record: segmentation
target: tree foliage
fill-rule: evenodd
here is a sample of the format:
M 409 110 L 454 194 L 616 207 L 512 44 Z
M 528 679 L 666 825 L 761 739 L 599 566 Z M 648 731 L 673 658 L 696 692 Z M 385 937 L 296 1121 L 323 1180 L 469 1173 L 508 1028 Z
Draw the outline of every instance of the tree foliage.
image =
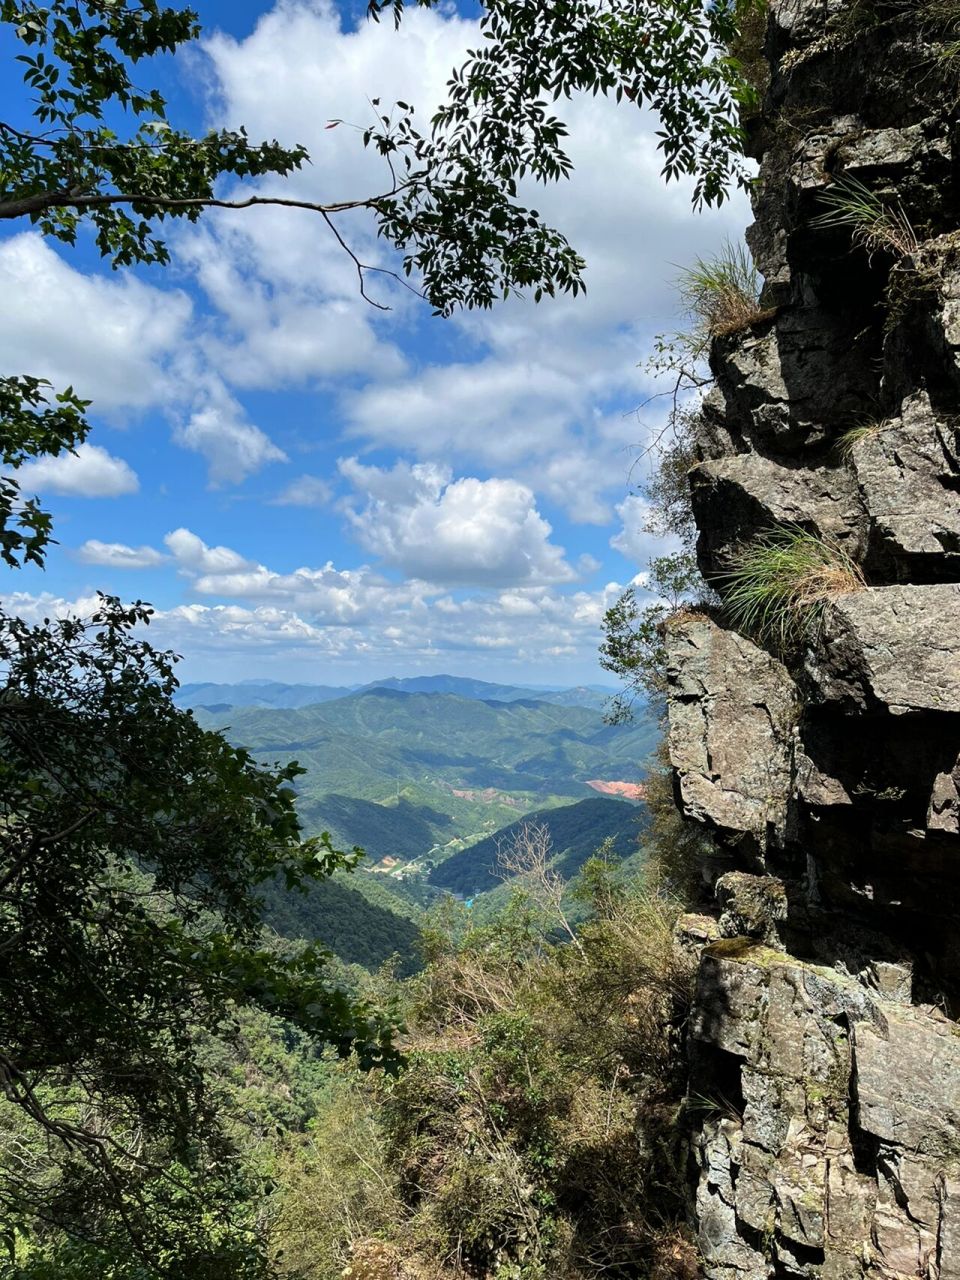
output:
M 11 1120 L 0 1169 L 0 1210 L 9 1237 L 60 1227 L 88 1250 L 120 1239 L 143 1275 L 246 1277 L 257 1258 L 256 1242 L 240 1225 L 231 1232 L 231 1204 L 243 1203 L 242 1178 L 213 1106 L 197 1054 L 197 1028 L 228 1035 L 234 1006 L 253 1003 L 369 1065 L 393 1066 L 397 1059 L 387 1020 L 334 986 L 324 974 L 325 953 L 313 946 L 282 952 L 261 940 L 259 886 L 280 876 L 291 891 L 361 856 L 338 854 L 325 835 L 302 843 L 291 784 L 299 768 L 264 769 L 172 704 L 173 660 L 131 634 L 150 619 L 150 610 L 103 596 L 94 617 L 36 625 L 0 613 L 0 865 L 0 1085 Z
M 73 245 L 82 218 L 92 223 L 99 252 L 116 266 L 169 260 L 154 223 L 176 215 L 195 221 L 204 207 L 215 200 L 215 182 L 222 176 L 286 175 L 307 159 L 303 146 L 283 147 L 274 140 L 252 145 L 244 131 L 212 131 L 199 139 L 168 124 L 164 97 L 155 89 L 138 88 L 132 71 L 145 58 L 174 51 L 200 34 L 195 11 L 165 6 L 155 0 L 1 0 L 0 20 L 13 27 L 25 50 L 16 56 L 30 95 L 32 122 L 28 127 L 0 123 L 0 172 L 3 176 L 0 219 L 27 218 L 45 234 Z M 135 126 L 122 137 L 115 129 L 118 115 Z
M 89 428 L 83 414 L 89 403 L 79 399 L 70 387 L 57 393 L 47 381 L 29 376 L 0 377 L 0 464 L 14 472 L 33 457 L 54 456 L 73 450 L 86 438 Z M 15 475 L 0 475 L 0 557 L 11 568 L 29 562 L 43 564 L 45 548 L 50 539 L 52 521 L 35 496 L 24 501 Z
M 757 0 L 722 0 L 704 7 L 700 0 L 548 0 L 534 5 L 522 0 L 484 0 L 480 27 L 483 41 L 452 74 L 446 100 L 423 132 L 415 125 L 413 110 L 401 102 L 399 119 L 384 115 L 365 139 L 400 165 L 398 190 L 375 204 L 382 234 L 404 251 L 404 271 L 421 279 L 425 295 L 442 315 L 460 306 L 488 307 L 503 296 L 529 289 L 537 301 L 545 294 L 581 291 L 585 264 L 563 235 L 520 199 L 523 180 L 546 184 L 569 176 L 573 164 L 563 146 L 568 130 L 553 104 L 577 93 L 603 94 L 653 111 L 662 125 L 657 134 L 665 178 L 693 177 L 695 203 L 720 204 L 733 184 L 744 181 L 739 110 L 754 94 L 729 50 L 742 12 L 754 8 Z M 391 9 L 399 24 L 404 0 L 370 0 L 372 15 Z M 438 0 L 417 0 L 421 6 L 433 7 Z
M 693 558 L 689 553 L 681 552 L 651 559 L 644 589 L 653 597 L 646 604 L 639 601 L 635 588 L 629 588 L 605 614 L 603 623 L 604 639 L 600 650 L 602 667 L 622 680 L 627 687 L 615 700 L 609 717 L 614 723 L 630 718 L 633 701 L 639 696 L 661 699 L 665 690 L 666 654 L 663 627 L 669 617 L 691 601 L 703 586 Z
M 30 222 L 46 235 L 72 246 L 83 222 L 91 225 L 98 250 L 116 267 L 169 261 L 157 224 L 172 216 L 196 220 L 204 206 L 216 202 L 215 188 L 218 178 L 286 174 L 303 164 L 307 154 L 301 146 L 283 147 L 272 140 L 252 145 L 244 131 L 213 131 L 199 138 L 168 124 L 164 97 L 155 89 L 138 88 L 135 67 L 151 56 L 170 52 L 199 35 L 194 11 L 164 6 L 156 0 L 0 0 L 0 22 L 10 28 L 23 49 L 14 59 L 27 91 L 25 105 L 15 119 L 0 121 L 0 222 Z M 51 535 L 51 519 L 35 498 L 23 499 L 14 473 L 28 458 L 74 450 L 88 434 L 87 402 L 70 388 L 58 391 L 34 376 L 13 374 L 0 376 L 1 463 L 12 472 L 0 478 L 0 555 L 9 564 L 40 563 Z
M 365 1125 L 358 1123 L 357 1098 L 343 1107 L 341 1125 L 326 1117 L 324 1149 L 312 1149 L 310 1167 L 280 1200 L 291 1199 L 279 1227 L 289 1232 L 295 1214 L 304 1224 L 293 1239 L 310 1244 L 313 1260 L 330 1259 L 329 1274 L 364 1276 L 472 1275 L 525 1280 L 651 1275 L 681 1279 L 696 1275 L 693 1250 L 681 1235 L 685 1191 L 682 1150 L 682 1057 L 676 1050 L 690 1001 L 691 966 L 673 945 L 672 929 L 679 905 L 664 893 L 615 883 L 612 864 L 601 857 L 586 864 L 579 888 L 590 918 L 559 944 L 562 908 L 551 887 L 543 895 L 529 880 L 497 922 L 481 929 L 439 917 L 426 935 L 427 969 L 404 987 L 409 1019 L 409 1067 L 397 1080 L 382 1081 Z M 343 1152 L 344 1137 L 367 1164 L 363 1196 Z M 317 1226 L 302 1207 L 322 1197 L 334 1211 Z M 687 1266 L 662 1266 L 671 1254 Z

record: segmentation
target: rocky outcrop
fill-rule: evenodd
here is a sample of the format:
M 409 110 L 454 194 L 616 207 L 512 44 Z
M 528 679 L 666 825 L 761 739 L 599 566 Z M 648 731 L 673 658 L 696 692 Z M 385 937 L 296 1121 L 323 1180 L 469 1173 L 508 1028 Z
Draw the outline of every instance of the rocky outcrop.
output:
M 712 615 L 679 615 L 665 629 L 671 753 L 677 802 L 713 839 L 714 912 L 680 922 L 679 945 L 701 958 L 690 1036 L 691 1153 L 696 1167 L 693 1213 L 707 1280 L 888 1280 L 960 1278 L 960 1028 L 953 1019 L 960 1010 L 960 135 L 957 128 L 956 50 L 927 4 L 854 5 L 845 0 L 771 0 L 765 42 L 772 73 L 762 116 L 750 126 L 760 170 L 748 240 L 764 280 L 757 323 L 715 339 L 691 485 L 700 564 L 721 598 Z M 784 525 L 829 542 L 859 564 L 866 586 L 827 594 L 791 647 L 736 633 L 724 613 L 725 573 L 748 542 Z M 851 179 L 875 194 L 873 222 L 824 224 L 824 191 Z
M 703 617 L 681 615 L 668 625 L 666 640 L 670 702 L 669 747 L 682 809 L 688 816 L 746 841 L 761 857 L 771 839 L 781 838 L 786 828 L 791 776 L 791 737 L 797 702 L 796 686 L 783 664 L 746 638 Z
M 859 710 L 878 706 L 894 714 L 933 712 L 957 713 L 960 708 L 960 583 L 929 586 L 883 586 L 837 597 L 825 606 L 821 632 L 808 654 L 806 668 L 816 698 Z
M 960 430 L 955 423 L 936 415 L 925 393 L 909 398 L 900 416 L 867 426 L 849 450 L 864 511 L 869 512 L 870 524 L 868 561 L 882 573 L 923 582 L 940 576 L 953 581 L 960 579 Z
M 708 1274 L 730 1280 L 780 1275 L 846 1277 L 927 1277 L 932 1280 L 960 1275 L 957 1198 L 960 1175 L 960 1041 L 955 1024 L 934 1010 L 911 1007 L 835 970 L 802 963 L 757 943 L 742 940 L 709 944 L 700 959 L 692 1082 L 715 1107 L 697 1136 L 700 1173 L 696 1202 L 700 1245 Z M 727 1081 L 728 1095 L 717 1092 L 717 1081 Z
M 690 480 L 693 511 L 699 528 L 710 532 L 702 540 L 701 560 L 710 579 L 729 570 L 737 548 L 759 529 L 789 524 L 832 540 L 857 558 L 866 548 L 866 520 L 854 475 L 846 468 L 786 466 L 756 453 L 707 460 L 691 471 Z

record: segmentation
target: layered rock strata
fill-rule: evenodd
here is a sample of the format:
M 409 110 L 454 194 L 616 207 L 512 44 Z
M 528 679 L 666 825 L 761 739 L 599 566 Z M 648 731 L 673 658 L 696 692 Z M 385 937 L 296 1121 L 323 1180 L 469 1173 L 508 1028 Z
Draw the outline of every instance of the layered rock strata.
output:
M 706 399 L 691 484 L 701 569 L 724 596 L 725 574 L 750 541 L 784 525 L 830 541 L 861 567 L 866 585 L 826 599 L 798 643 L 785 649 L 735 630 L 724 610 L 677 616 L 667 625 L 670 749 L 679 808 L 710 831 L 717 851 L 715 915 L 690 917 L 681 930 L 683 945 L 701 954 L 691 1039 L 691 1096 L 707 1101 L 693 1137 L 698 1241 L 709 1280 L 760 1280 L 789 1276 L 843 1280 L 960 1279 L 960 941 L 960 59 L 943 8 L 923 1 L 772 0 L 765 38 L 771 78 L 762 114 L 750 127 L 760 171 L 748 241 L 765 282 L 755 324 L 712 343 L 713 390 Z M 824 225 L 824 192 L 853 179 L 874 194 L 887 223 Z

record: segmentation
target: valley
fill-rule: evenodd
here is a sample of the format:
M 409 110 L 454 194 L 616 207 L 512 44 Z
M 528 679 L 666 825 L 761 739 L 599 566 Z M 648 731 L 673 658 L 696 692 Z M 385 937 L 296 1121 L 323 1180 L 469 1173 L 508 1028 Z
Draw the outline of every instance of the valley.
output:
M 612 726 L 603 720 L 604 695 L 599 689 L 535 690 L 443 676 L 389 681 L 344 692 L 321 686 L 257 683 L 185 686 L 177 695 L 204 727 L 219 729 L 266 765 L 297 760 L 306 771 L 296 783 L 298 809 L 307 835 L 328 831 L 339 848 L 362 847 L 367 857 L 353 874 L 341 872 L 302 895 L 268 894 L 266 921 L 284 936 L 319 938 L 346 963 L 375 967 L 396 953 L 407 970 L 415 964 L 418 924 L 429 905 L 445 892 L 473 902 L 487 893 L 503 897 L 497 853 L 514 842 L 525 822 L 547 828 L 558 873 L 568 879 L 605 839 L 622 859 L 636 856 L 644 827 L 643 779 L 656 737 L 656 718 L 640 714 L 632 724 Z

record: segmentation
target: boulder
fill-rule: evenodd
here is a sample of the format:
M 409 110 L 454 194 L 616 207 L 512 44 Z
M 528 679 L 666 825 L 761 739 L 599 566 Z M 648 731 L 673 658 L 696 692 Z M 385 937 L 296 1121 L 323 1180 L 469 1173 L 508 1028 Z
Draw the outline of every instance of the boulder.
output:
M 709 1274 L 726 1278 L 759 1265 L 751 1251 L 761 1239 L 774 1275 L 811 1275 L 833 1280 L 957 1277 L 960 1236 L 960 1040 L 954 1024 L 933 1009 L 906 1006 L 842 973 L 805 963 L 744 939 L 713 944 L 703 951 L 692 1029 L 695 1039 L 738 1063 L 740 1109 L 717 1097 L 718 1116 L 704 1122 L 698 1152 L 702 1169 L 698 1199 L 701 1239 Z
M 913 712 L 960 712 L 960 584 L 874 586 L 838 596 L 824 607 L 819 637 L 808 653 L 805 666 L 816 697 L 825 703 L 838 703 L 850 710 L 885 709 L 894 714 Z
M 711 355 L 711 365 L 730 425 L 759 453 L 791 453 L 828 442 L 878 391 L 873 348 L 863 335 L 861 317 L 840 318 L 835 312 L 812 308 L 781 310 L 775 320 L 716 342 Z
M 960 757 L 952 770 L 941 772 L 935 777 L 927 812 L 926 826 L 928 830 L 960 834 Z
M 907 400 L 901 416 L 878 423 L 876 429 L 853 446 L 851 456 L 862 500 L 870 521 L 870 560 L 894 560 L 902 573 L 917 572 L 926 580 L 960 577 L 960 429 L 934 414 L 928 397 L 923 392 Z
M 759 876 L 737 871 L 727 873 L 719 878 L 716 885 L 716 896 L 722 910 L 719 922 L 719 929 L 722 937 L 748 936 L 772 945 L 780 943 L 777 925 L 787 919 L 788 907 L 783 881 L 771 876 Z
M 780 524 L 791 524 L 838 542 L 856 559 L 863 548 L 866 523 L 854 478 L 847 468 L 816 466 L 807 468 L 783 466 L 757 454 L 742 454 L 702 463 L 690 472 L 691 498 L 696 521 L 701 533 L 698 550 L 701 569 L 707 578 L 729 570 L 738 549 L 759 531 Z
M 953 1022 L 932 1012 L 885 1003 L 882 1022 L 853 1026 L 853 1063 L 859 1127 L 885 1143 L 923 1154 L 931 1164 L 944 1156 L 951 1162 L 960 1162 L 960 1037 Z
M 742 636 L 700 616 L 682 615 L 668 624 L 666 633 L 670 761 L 675 771 L 681 806 L 686 816 L 732 835 L 750 835 L 759 851 L 782 836 L 787 820 L 790 794 L 792 735 L 797 693 L 793 680 L 780 662 Z

